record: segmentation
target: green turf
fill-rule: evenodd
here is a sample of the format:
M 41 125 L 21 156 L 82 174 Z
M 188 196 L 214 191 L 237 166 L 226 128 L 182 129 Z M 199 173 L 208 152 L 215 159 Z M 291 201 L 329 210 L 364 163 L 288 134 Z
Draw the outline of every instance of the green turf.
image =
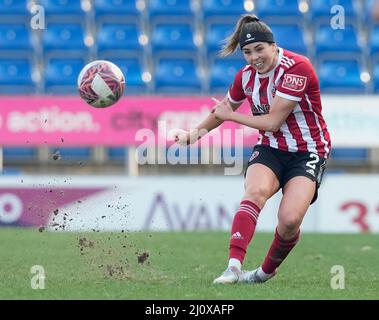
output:
M 261 299 L 379 299 L 379 251 L 377 235 L 367 234 L 342 235 L 322 234 L 303 234 L 300 242 L 281 266 L 279 274 L 272 280 L 262 285 L 243 285 L 221 286 L 212 284 L 213 279 L 223 271 L 226 265 L 229 234 L 223 232 L 189 233 L 72 233 L 38 231 L 33 229 L 16 229 L 0 228 L 0 299 L 7 299 Z M 260 264 L 272 240 L 272 234 L 256 233 L 245 262 L 245 268 L 253 268 Z M 331 269 L 333 265 L 343 265 L 345 272 L 345 290 L 335 290 L 331 288 Z M 32 265 L 43 265 L 46 275 L 44 290 L 31 289 Z M 143 263 L 138 262 L 138 257 L 143 257 L 144 252 L 150 254 Z

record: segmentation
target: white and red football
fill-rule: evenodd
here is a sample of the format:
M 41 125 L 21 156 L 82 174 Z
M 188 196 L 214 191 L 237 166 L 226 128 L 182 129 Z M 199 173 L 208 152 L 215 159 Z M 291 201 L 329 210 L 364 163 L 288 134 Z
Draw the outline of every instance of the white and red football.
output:
M 103 108 L 108 107 L 116 103 L 123 95 L 125 87 L 125 78 L 120 68 L 111 62 L 104 60 L 97 60 L 87 64 L 87 65 L 83 68 L 78 77 L 78 87 L 81 98 L 90 105 L 97 108 Z

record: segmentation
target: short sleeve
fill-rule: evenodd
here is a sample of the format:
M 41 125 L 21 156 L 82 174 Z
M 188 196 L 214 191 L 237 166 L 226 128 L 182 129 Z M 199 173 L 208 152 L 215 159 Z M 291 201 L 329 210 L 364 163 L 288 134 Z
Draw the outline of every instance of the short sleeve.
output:
M 242 75 L 243 69 L 241 69 L 236 75 L 234 79 L 234 81 L 230 87 L 228 92 L 228 96 L 229 100 L 233 103 L 241 103 L 246 97 L 242 85 Z
M 294 65 L 293 67 L 286 70 L 281 78 L 281 80 L 277 86 L 276 95 L 289 100 L 296 101 L 301 101 L 303 96 L 307 91 L 310 82 L 312 77 L 312 67 L 305 62 L 301 62 Z

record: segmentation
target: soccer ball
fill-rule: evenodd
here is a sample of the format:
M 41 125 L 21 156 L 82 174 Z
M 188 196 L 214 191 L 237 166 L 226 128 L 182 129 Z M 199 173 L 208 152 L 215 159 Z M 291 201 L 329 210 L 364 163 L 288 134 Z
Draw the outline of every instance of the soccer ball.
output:
M 116 65 L 111 62 L 103 60 L 97 60 L 88 64 L 83 68 L 78 77 L 78 88 L 80 96 L 85 102 L 94 107 L 99 108 L 103 108 L 108 107 L 116 103 L 123 95 L 125 87 L 125 78 L 121 70 Z

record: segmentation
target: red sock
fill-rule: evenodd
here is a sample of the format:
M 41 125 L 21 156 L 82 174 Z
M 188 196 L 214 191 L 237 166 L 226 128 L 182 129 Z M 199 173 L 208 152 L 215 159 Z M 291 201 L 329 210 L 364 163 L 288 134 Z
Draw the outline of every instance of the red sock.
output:
M 248 200 L 244 200 L 240 202 L 240 206 L 234 218 L 231 233 L 231 237 L 229 249 L 229 259 L 234 258 L 239 260 L 242 264 L 245 256 L 247 248 L 253 236 L 255 229 L 258 217 L 261 210 L 257 205 L 252 202 Z
M 292 239 L 286 240 L 280 237 L 276 228 L 274 239 L 262 265 L 262 269 L 265 273 L 270 274 L 274 272 L 276 268 L 280 265 L 290 252 L 297 243 L 299 239 L 300 233 L 300 229 L 297 233 Z

